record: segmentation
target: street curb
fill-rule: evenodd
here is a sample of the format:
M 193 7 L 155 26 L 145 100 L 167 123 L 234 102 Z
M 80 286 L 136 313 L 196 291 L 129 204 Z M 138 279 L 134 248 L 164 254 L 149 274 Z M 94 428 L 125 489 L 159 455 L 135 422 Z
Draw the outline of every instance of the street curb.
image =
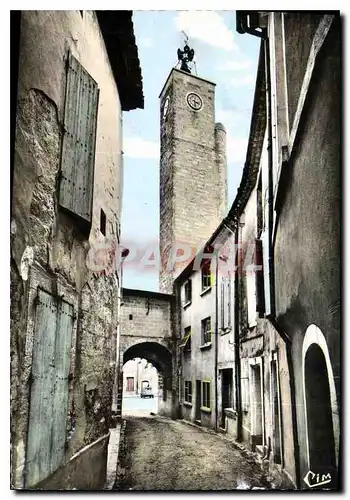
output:
M 127 423 L 124 418 L 121 423 L 120 430 L 119 448 L 118 459 L 116 469 L 116 474 L 115 481 L 113 485 L 113 490 L 119 490 L 124 481 L 126 469 L 125 466 L 126 452 L 127 454 L 126 445 L 126 441 L 125 432 Z

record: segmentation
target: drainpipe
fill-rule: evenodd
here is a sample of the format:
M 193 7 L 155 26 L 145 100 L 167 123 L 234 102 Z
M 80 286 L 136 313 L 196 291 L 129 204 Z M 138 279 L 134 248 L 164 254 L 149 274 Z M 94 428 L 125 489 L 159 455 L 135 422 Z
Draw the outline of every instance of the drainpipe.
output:
M 215 286 L 215 431 L 218 432 L 218 396 L 217 392 L 218 384 L 218 270 L 219 266 L 218 259 L 218 252 L 216 255 L 216 265 L 215 276 L 216 274 L 215 281 L 216 279 Z
M 235 380 L 236 392 L 235 390 L 236 397 L 237 425 L 237 441 L 241 441 L 242 437 L 242 416 L 241 393 L 241 370 L 239 346 L 239 327 L 240 323 L 239 294 L 239 274 L 241 267 L 240 257 L 241 253 L 238 245 L 239 241 L 240 225 L 238 224 L 235 234 L 235 246 L 236 250 L 235 265 L 236 271 L 235 269 L 234 293 L 234 344 L 235 366 Z

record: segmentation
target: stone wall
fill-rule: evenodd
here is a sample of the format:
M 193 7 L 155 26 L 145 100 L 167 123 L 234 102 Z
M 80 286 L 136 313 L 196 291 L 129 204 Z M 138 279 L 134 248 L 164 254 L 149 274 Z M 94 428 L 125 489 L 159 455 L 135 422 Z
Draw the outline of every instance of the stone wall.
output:
M 123 301 L 121 309 L 121 321 L 120 354 L 121 364 L 135 358 L 143 358 L 150 362 L 157 369 L 160 376 L 160 381 L 158 409 L 159 414 L 171 417 L 176 416 L 178 396 L 177 379 L 176 375 L 177 365 L 176 351 L 177 345 L 173 327 L 172 315 L 174 310 L 174 299 L 172 295 L 140 290 L 123 289 Z
M 160 287 L 163 292 L 171 293 L 173 279 L 185 265 L 179 264 L 169 269 L 164 268 L 171 257 L 170 246 L 185 243 L 191 247 L 187 259 L 196 254 L 201 244 L 209 238 L 220 222 L 226 209 L 226 169 L 225 144 L 221 131 L 215 136 L 214 95 L 215 84 L 179 70 L 173 69 L 170 74 L 161 94 L 161 110 L 166 98 L 169 97 L 169 110 L 164 118 L 161 112 L 160 202 L 160 249 L 163 265 L 160 275 Z M 195 92 L 202 98 L 203 106 L 199 111 L 192 110 L 188 105 L 186 99 L 189 92 Z
M 119 238 L 120 214 L 121 110 L 118 93 L 96 17 L 93 11 L 84 11 L 83 16 L 77 11 L 22 11 L 18 93 L 11 231 L 11 436 L 13 449 L 12 462 L 12 484 L 16 487 L 23 487 L 25 479 L 25 464 L 35 317 L 35 297 L 38 285 L 55 296 L 59 294 L 73 306 L 75 318 L 75 330 L 70 351 L 69 408 L 67 419 L 67 444 L 65 460 L 69 459 L 75 452 L 108 432 L 109 427 L 116 355 L 117 293 L 119 285 L 118 276 L 95 273 L 87 266 L 87 257 L 98 243 Z M 61 212 L 57 201 L 66 81 L 66 62 L 69 49 L 97 82 L 100 92 L 97 128 L 92 223 L 90 233 L 83 233 L 69 214 Z M 100 211 L 103 207 L 107 220 L 105 238 L 100 231 Z

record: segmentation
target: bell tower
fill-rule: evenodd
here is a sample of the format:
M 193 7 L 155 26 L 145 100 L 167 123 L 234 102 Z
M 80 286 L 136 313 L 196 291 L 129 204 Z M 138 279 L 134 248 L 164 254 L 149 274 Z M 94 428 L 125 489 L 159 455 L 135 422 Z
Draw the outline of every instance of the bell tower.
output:
M 222 124 L 215 124 L 215 84 L 191 73 L 190 65 L 194 52 L 186 44 L 183 51 L 178 50 L 178 56 L 182 69 L 172 68 L 160 95 L 160 254 L 161 258 L 160 279 L 160 291 L 166 293 L 172 293 L 173 281 L 185 264 L 172 265 L 172 257 L 177 245 L 185 244 L 192 247 L 192 256 L 200 244 L 205 242 L 215 230 L 226 213 L 227 199 L 226 158 L 226 131 Z

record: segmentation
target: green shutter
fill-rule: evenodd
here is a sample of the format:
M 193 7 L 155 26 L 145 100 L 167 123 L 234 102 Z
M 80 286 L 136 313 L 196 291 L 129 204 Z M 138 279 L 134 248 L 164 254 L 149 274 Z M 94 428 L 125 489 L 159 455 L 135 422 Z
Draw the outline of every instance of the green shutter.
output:
M 66 436 L 66 424 L 68 404 L 68 381 L 69 363 L 73 322 L 73 307 L 62 301 L 39 289 L 37 300 L 34 338 L 33 347 L 32 376 L 26 462 L 26 487 L 31 487 L 47 477 L 59 467 L 63 461 Z
M 64 208 L 77 215 L 86 221 L 91 222 L 92 203 L 93 191 L 96 133 L 98 102 L 99 92 L 97 84 L 93 79 L 73 56 L 69 53 L 67 75 L 64 122 L 64 130 L 61 163 L 61 175 L 59 197 L 59 204 Z

